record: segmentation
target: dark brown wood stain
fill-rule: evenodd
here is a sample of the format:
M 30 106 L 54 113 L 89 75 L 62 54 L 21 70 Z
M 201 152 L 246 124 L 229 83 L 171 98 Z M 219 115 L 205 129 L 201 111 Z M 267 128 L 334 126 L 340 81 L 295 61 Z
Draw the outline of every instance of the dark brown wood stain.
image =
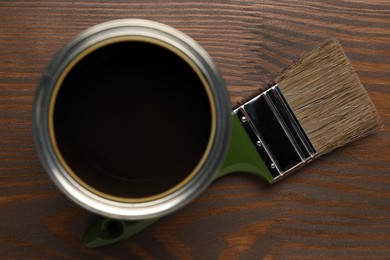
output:
M 211 130 L 211 110 L 206 90 L 198 76 L 185 61 L 172 52 L 150 43 L 129 41 L 109 45 L 96 50 L 81 60 L 68 74 L 61 85 L 56 99 L 54 113 L 54 131 L 59 150 L 64 159 L 77 176 L 84 182 L 96 190 L 111 195 L 128 198 L 139 198 L 156 195 L 168 190 L 183 181 L 195 168 L 206 150 Z
M 0 258 L 11 259 L 41 258 L 52 259 L 138 259 L 236 259 L 336 258 L 343 259 L 387 259 L 390 254 L 390 138 L 390 78 L 388 73 L 390 64 L 390 7 L 388 1 L 269 1 L 146 1 L 56 1 L 43 0 L 34 2 L 20 1 L 0 1 L 0 210 L 2 215 L 0 225 Z M 331 36 L 338 38 L 377 108 L 384 124 L 382 131 L 324 156 L 280 183 L 270 187 L 247 175 L 235 175 L 219 180 L 189 206 L 170 216 L 164 218 L 150 228 L 130 239 L 105 248 L 90 250 L 83 247 L 80 242 L 84 232 L 96 217 L 73 204 L 60 193 L 44 171 L 36 155 L 31 134 L 31 109 L 34 92 L 44 68 L 57 50 L 81 31 L 98 23 L 119 18 L 142 18 L 155 20 L 178 28 L 199 42 L 211 55 L 225 79 L 233 105 L 260 88 L 265 88 L 283 68 L 287 67 L 304 53 Z

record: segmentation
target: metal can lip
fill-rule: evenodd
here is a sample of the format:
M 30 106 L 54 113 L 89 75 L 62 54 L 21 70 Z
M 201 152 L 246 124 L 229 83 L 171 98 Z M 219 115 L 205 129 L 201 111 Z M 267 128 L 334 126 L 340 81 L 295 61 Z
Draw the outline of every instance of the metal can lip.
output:
M 56 184 L 68 197 L 81 206 L 95 213 L 109 217 L 132 220 L 147 219 L 162 216 L 172 212 L 187 204 L 199 195 L 212 181 L 223 160 L 229 143 L 231 127 L 230 120 L 230 105 L 226 89 L 223 80 L 209 55 L 193 40 L 179 31 L 166 25 L 152 21 L 136 19 L 124 19 L 111 21 L 97 25 L 81 33 L 71 42 L 58 52 L 43 74 L 36 93 L 33 110 L 33 132 L 36 148 L 45 169 L 51 178 Z M 88 48 L 104 41 L 118 37 L 126 37 L 128 36 L 147 37 L 171 46 L 186 55 L 202 74 L 207 82 L 213 100 L 215 111 L 215 132 L 208 156 L 193 177 L 181 187 L 165 196 L 150 200 L 137 202 L 116 201 L 99 196 L 82 186 L 68 172 L 57 156 L 50 138 L 49 121 L 49 113 L 50 101 L 58 79 L 70 63 L 82 52 Z

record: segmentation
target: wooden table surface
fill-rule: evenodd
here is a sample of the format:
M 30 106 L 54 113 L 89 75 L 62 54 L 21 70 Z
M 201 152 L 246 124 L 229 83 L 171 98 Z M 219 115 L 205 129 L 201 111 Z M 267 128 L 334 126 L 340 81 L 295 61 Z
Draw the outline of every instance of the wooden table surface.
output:
M 243 0 L 221 1 L 111 1 L 24 1 L 2 0 L 0 6 L 0 258 L 89 259 L 99 258 L 184 259 L 256 259 L 315 258 L 320 257 L 390 259 L 390 3 L 386 1 L 261 1 Z M 385 123 L 383 130 L 321 158 L 284 181 L 270 187 L 250 175 L 238 174 L 218 180 L 205 193 L 184 209 L 163 219 L 145 231 L 123 242 L 100 249 L 87 249 L 82 246 L 81 240 L 86 229 L 97 217 L 69 201 L 54 185 L 42 168 L 32 141 L 31 124 L 32 101 L 40 76 L 55 52 L 82 30 L 98 23 L 119 18 L 144 18 L 166 23 L 186 33 L 202 45 L 214 59 L 226 82 L 233 103 L 268 83 L 282 70 L 307 51 L 331 36 L 339 39 Z

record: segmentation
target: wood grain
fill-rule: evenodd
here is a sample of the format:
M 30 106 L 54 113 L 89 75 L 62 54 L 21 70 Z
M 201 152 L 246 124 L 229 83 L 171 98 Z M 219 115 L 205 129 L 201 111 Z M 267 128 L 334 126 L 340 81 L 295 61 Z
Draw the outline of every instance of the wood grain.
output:
M 120 258 L 151 259 L 235 259 L 338 258 L 357 259 L 361 258 L 390 259 L 390 5 L 388 1 L 287 1 L 264 1 L 244 0 L 222 1 L 60 1 L 4 1 L 0 3 L 0 209 L 2 216 L 0 223 L 0 258 L 7 259 L 41 258 L 46 259 L 116 259 Z M 282 182 L 269 187 L 257 179 L 244 174 L 231 176 L 217 181 L 199 198 L 186 208 L 168 217 L 132 238 L 112 246 L 93 250 L 83 248 L 80 242 L 87 227 L 96 217 L 67 200 L 49 179 L 41 166 L 33 145 L 31 130 L 31 113 L 33 96 L 41 74 L 55 52 L 82 30 L 101 22 L 120 18 L 145 18 L 165 23 L 185 32 L 201 44 L 214 59 L 226 82 L 233 105 L 258 89 L 266 87 L 283 68 L 287 67 L 302 54 L 331 36 L 339 39 L 385 123 L 382 131 L 331 153 Z

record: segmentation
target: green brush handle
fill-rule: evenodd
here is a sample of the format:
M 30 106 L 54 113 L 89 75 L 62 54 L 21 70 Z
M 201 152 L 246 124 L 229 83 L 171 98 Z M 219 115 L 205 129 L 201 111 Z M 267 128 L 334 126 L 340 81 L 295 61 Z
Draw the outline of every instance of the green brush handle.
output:
M 230 145 L 225 160 L 217 174 L 215 179 L 217 179 L 228 174 L 236 172 L 245 172 L 253 174 L 262 178 L 270 184 L 274 182 L 273 177 L 269 171 L 263 160 L 259 155 L 256 149 L 239 120 L 235 115 L 232 115 L 233 131 Z M 101 218 L 100 220 L 91 225 L 84 237 L 83 242 L 84 245 L 89 248 L 95 248 L 111 244 L 122 240 L 132 236 L 143 230 L 158 220 L 158 218 L 146 220 L 134 221 L 129 221 L 106 218 Z

